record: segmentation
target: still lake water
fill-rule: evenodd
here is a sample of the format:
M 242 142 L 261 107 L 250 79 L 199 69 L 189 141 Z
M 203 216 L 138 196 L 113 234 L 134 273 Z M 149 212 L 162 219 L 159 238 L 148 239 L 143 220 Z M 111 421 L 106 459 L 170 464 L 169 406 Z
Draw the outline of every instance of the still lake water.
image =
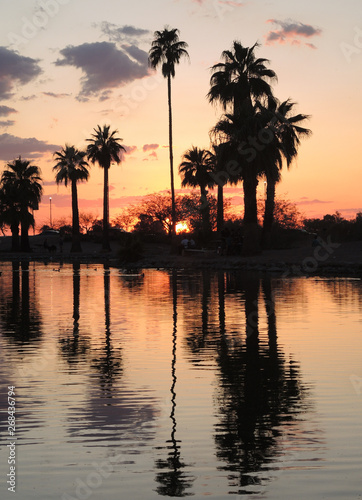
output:
M 99 265 L 79 266 L 30 263 L 19 266 L 0 262 L 0 418 L 0 498 L 40 499 L 142 500 L 178 496 L 219 499 L 336 499 L 345 500 L 362 498 L 362 281 L 358 279 L 336 279 L 259 277 L 237 272 L 146 270 L 140 275 L 128 275 Z M 7 475 L 9 471 L 8 386 L 16 386 L 16 494 L 7 491 Z

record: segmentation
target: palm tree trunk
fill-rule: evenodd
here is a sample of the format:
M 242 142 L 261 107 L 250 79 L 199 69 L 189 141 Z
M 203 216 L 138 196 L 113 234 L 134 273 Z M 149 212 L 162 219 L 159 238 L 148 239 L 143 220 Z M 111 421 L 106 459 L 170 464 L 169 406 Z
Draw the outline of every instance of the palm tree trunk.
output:
M 201 206 L 202 228 L 203 232 L 203 236 L 206 240 L 210 235 L 211 231 L 210 223 L 210 220 L 209 205 L 207 197 L 207 193 L 206 189 L 202 186 L 200 186 L 201 194 L 200 200 Z
M 28 233 L 29 225 L 28 221 L 26 220 L 28 215 L 27 211 L 22 215 L 21 226 L 20 251 L 24 252 L 30 252 L 30 246 Z
M 248 255 L 255 254 L 260 252 L 259 233 L 259 229 L 257 215 L 257 189 L 258 181 L 256 177 L 249 173 L 243 177 L 244 201 L 244 235 L 242 251 L 243 255 Z
M 169 73 L 167 78 L 168 88 L 168 101 L 169 123 L 169 150 L 170 166 L 171 188 L 172 215 L 172 219 L 171 234 L 173 236 L 175 235 L 176 221 L 176 217 L 175 194 L 174 182 L 173 159 L 173 151 L 172 128 L 172 117 L 171 94 L 171 76 Z
M 19 251 L 19 225 L 16 223 L 12 224 L 11 225 L 12 240 L 11 249 L 14 253 L 15 252 Z
M 265 208 L 263 224 L 262 239 L 262 248 L 271 248 L 271 238 L 272 228 L 274 220 L 275 193 L 275 181 L 269 178 L 267 180 L 267 188 L 265 204 Z
M 80 241 L 79 220 L 78 200 L 77 191 L 77 185 L 76 180 L 72 180 L 71 186 L 72 196 L 72 241 L 71 252 L 81 252 L 82 250 Z
M 109 224 L 109 204 L 108 173 L 109 165 L 104 165 L 104 182 L 103 205 L 103 236 L 102 249 L 105 251 L 111 251 L 109 240 L 109 232 L 108 228 Z
M 223 186 L 222 184 L 218 184 L 217 197 L 217 233 L 221 233 L 224 223 L 224 217 L 223 196 Z

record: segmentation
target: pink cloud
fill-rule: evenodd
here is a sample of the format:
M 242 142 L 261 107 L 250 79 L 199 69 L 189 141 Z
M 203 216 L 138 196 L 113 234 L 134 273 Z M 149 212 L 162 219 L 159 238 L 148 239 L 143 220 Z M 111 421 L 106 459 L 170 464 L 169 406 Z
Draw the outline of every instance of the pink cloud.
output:
M 124 146 L 125 150 L 126 150 L 125 154 L 131 154 L 136 151 L 137 151 L 137 146 Z
M 290 20 L 283 21 L 275 19 L 269 19 L 267 22 L 275 25 L 276 29 L 269 31 L 265 37 L 267 46 L 275 43 L 284 44 L 300 45 L 302 44 L 301 40 L 312 37 L 319 36 L 322 32 L 322 30 L 313 26 L 296 21 Z M 310 48 L 316 49 L 315 45 L 311 43 L 303 43 Z
M 146 152 L 151 150 L 151 151 L 159 148 L 159 144 L 147 144 L 143 145 L 143 149 L 142 147 L 143 152 Z

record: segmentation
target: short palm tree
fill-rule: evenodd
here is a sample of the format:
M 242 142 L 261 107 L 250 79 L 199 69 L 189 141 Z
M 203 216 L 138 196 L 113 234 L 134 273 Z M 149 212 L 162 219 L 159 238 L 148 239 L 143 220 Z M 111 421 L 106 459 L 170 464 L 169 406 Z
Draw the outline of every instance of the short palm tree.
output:
M 207 188 L 210 188 L 214 186 L 215 182 L 211 174 L 214 172 L 214 156 L 210 151 L 198 148 L 193 146 L 183 154 L 182 159 L 183 160 L 179 166 L 179 173 L 182 179 L 181 187 L 199 187 L 201 195 L 200 198 L 200 203 L 202 218 L 203 236 L 207 237 L 211 231 L 210 222 L 209 205 L 207 197 Z
M 175 193 L 174 182 L 173 159 L 172 115 L 171 94 L 171 78 L 175 78 L 175 65 L 179 63 L 182 57 L 190 58 L 187 51 L 187 43 L 179 40 L 179 30 L 165 27 L 163 31 L 155 31 L 154 37 L 149 54 L 149 67 L 156 68 L 161 65 L 162 71 L 162 75 L 167 78 L 168 92 L 169 129 L 169 151 L 170 165 L 171 187 L 172 211 L 172 234 L 175 235 L 176 216 Z
M 21 234 L 20 251 L 30 251 L 28 232 L 30 226 L 34 226 L 33 210 L 38 210 L 42 193 L 41 176 L 41 172 L 39 167 L 31 164 L 28 160 L 23 160 L 20 157 L 7 165 L 6 170 L 2 172 L 1 183 L 2 187 L 12 200 L 14 208 L 17 207 L 21 229 Z M 18 224 L 13 217 L 14 225 Z
M 11 186 L 5 184 L 5 186 L 1 181 L 0 192 L 0 222 L 2 227 L 7 226 L 10 228 L 12 237 L 11 242 L 11 250 L 15 252 L 19 251 L 20 248 L 19 243 L 19 235 L 20 213 L 20 209 L 18 203 L 18 199 L 16 190 Z
M 240 163 L 236 160 L 235 148 L 231 141 L 219 142 L 216 134 L 214 138 L 216 141 L 213 145 L 213 150 L 214 172 L 211 174 L 217 187 L 217 230 L 220 234 L 224 226 L 224 186 L 227 184 L 235 185 L 240 181 L 241 173 Z
M 66 145 L 61 151 L 54 153 L 56 163 L 52 170 L 56 172 L 56 182 L 58 185 L 62 183 L 67 187 L 68 183 L 71 183 L 72 205 L 72 241 L 71 252 L 81 252 L 82 250 L 80 240 L 79 217 L 77 183 L 83 181 L 87 181 L 89 177 L 88 163 L 85 159 L 86 153 L 77 149 L 73 146 Z
M 123 140 L 116 136 L 119 130 L 110 131 L 110 126 L 105 124 L 102 128 L 98 125 L 94 130 L 91 138 L 86 140 L 90 143 L 87 147 L 87 158 L 93 163 L 97 163 L 104 171 L 103 213 L 103 238 L 102 247 L 104 251 L 110 251 L 109 234 L 109 196 L 108 171 L 112 162 L 119 164 L 121 161 L 121 153 L 126 151 L 124 147 L 119 142 Z
M 265 113 L 269 113 L 269 118 L 270 122 L 267 126 L 270 131 L 271 140 L 265 150 L 264 173 L 267 183 L 264 218 L 263 223 L 262 243 L 263 247 L 269 247 L 271 243 L 271 232 L 274 219 L 275 189 L 276 185 L 281 179 L 281 172 L 284 162 L 288 169 L 297 155 L 301 137 L 307 137 L 311 134 L 311 130 L 300 126 L 301 123 L 310 117 L 304 114 L 298 114 L 293 116 L 293 109 L 296 104 L 289 99 L 280 103 L 274 98 L 269 100 L 267 109 L 265 109 Z

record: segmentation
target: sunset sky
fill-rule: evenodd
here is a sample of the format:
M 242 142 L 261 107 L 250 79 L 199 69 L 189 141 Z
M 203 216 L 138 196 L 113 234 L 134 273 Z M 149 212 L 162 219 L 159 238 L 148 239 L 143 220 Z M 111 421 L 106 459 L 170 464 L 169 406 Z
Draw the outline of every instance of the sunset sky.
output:
M 70 215 L 70 191 L 56 186 L 52 170 L 54 153 L 67 143 L 83 149 L 95 126 L 106 124 L 118 130 L 127 152 L 121 166 L 112 166 L 110 173 L 110 206 L 112 217 L 140 196 L 169 188 L 167 93 L 166 80 L 147 67 L 147 55 L 155 30 L 162 30 L 166 25 L 180 29 L 180 38 L 188 43 L 190 62 L 180 61 L 173 84 L 175 186 L 180 189 L 180 179 L 176 170 L 183 152 L 192 145 L 209 148 L 209 132 L 220 116 L 221 109 L 208 103 L 205 97 L 209 89 L 210 67 L 220 61 L 221 52 L 237 40 L 245 46 L 261 43 L 256 56 L 268 58 L 279 79 L 273 90 L 280 101 L 289 98 L 298 103 L 297 111 L 312 116 L 307 125 L 314 134 L 302 143 L 297 160 L 289 171 L 283 172 L 283 181 L 278 188 L 278 194 L 297 203 L 302 212 L 311 217 L 339 211 L 347 218 L 362 210 L 361 191 L 362 176 L 360 155 L 362 102 L 360 97 L 362 76 L 362 26 L 360 1 L 330 2 L 273 0 L 269 1 L 209 0 L 163 0 L 128 2 L 121 0 L 18 0 L 2 5 L 0 27 L 0 166 L 20 155 L 41 167 L 44 181 L 44 195 L 39 212 L 36 216 L 38 226 L 49 222 L 49 197 L 52 197 L 53 218 Z M 80 210 L 102 215 L 102 171 L 94 164 L 89 182 L 79 186 Z M 241 202 L 242 188 L 226 189 L 226 194 Z

